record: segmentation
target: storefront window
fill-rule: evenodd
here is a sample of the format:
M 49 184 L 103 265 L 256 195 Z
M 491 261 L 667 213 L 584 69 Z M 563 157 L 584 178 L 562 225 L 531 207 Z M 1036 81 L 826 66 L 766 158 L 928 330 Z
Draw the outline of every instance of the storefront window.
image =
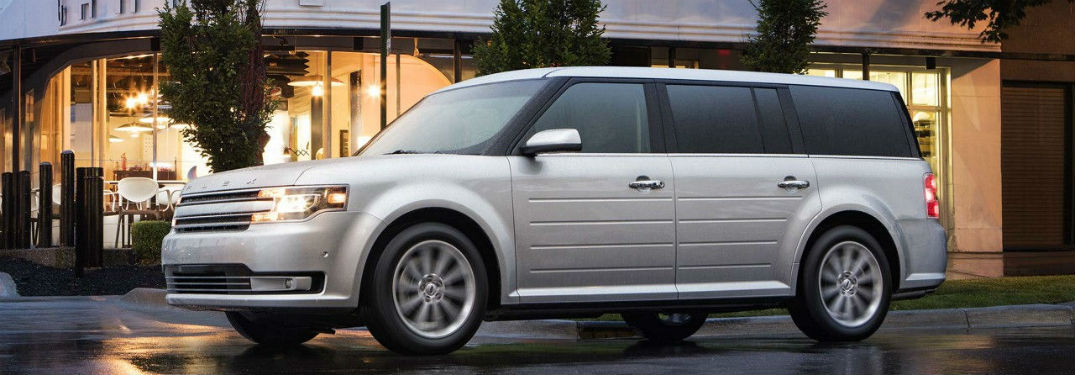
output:
M 169 105 L 158 96 L 159 88 L 170 76 L 157 55 L 149 53 L 74 63 L 56 74 L 28 106 L 33 108 L 26 120 L 33 121 L 32 162 L 46 161 L 58 163 L 61 150 L 74 150 L 77 167 L 97 166 L 104 168 L 105 181 L 117 181 L 127 177 L 151 177 L 163 182 L 174 180 L 183 181 L 210 173 L 205 159 L 194 145 L 184 140 L 181 131 L 189 125 L 172 123 L 168 117 Z M 268 72 L 278 106 L 267 127 L 269 138 L 262 157 L 266 164 L 349 156 L 380 131 L 380 54 L 365 52 L 331 52 L 314 48 L 279 52 Z M 438 47 L 455 47 L 451 39 L 415 44 L 414 53 L 389 55 L 386 105 L 389 123 L 431 92 L 452 83 L 456 62 L 453 50 Z M 464 55 L 459 68 L 462 78 L 474 76 L 473 62 Z M 416 48 L 429 47 L 430 53 L 424 54 Z M 442 61 L 438 66 L 429 61 Z
M 832 78 L 837 77 L 835 69 L 807 69 L 807 75 L 813 76 L 828 77 Z

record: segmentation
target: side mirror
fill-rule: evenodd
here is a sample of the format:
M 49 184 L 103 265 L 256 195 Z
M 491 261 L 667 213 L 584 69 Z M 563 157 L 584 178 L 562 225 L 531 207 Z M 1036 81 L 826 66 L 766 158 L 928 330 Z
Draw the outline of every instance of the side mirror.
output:
M 581 151 L 582 147 L 581 137 L 576 129 L 548 129 L 535 134 L 528 139 L 520 150 L 526 156 L 533 156 L 544 153 L 565 152 L 574 152 Z

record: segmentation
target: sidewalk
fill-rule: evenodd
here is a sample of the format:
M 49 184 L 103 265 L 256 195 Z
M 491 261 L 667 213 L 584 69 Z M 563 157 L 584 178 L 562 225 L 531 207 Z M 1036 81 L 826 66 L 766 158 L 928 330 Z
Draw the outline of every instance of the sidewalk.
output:
M 1044 304 L 1018 305 L 976 308 L 894 311 L 889 312 L 880 330 L 929 329 L 981 329 L 1075 325 L 1075 314 L 1072 302 L 1058 305 Z M 636 337 L 637 333 L 622 322 L 612 321 L 552 320 L 507 321 L 484 322 L 477 336 L 568 340 Z M 139 288 L 124 296 L 109 299 L 114 303 L 124 308 L 153 315 L 174 323 L 202 324 L 228 326 L 221 312 L 193 312 L 166 305 L 164 290 Z M 695 336 L 704 337 L 725 337 L 759 335 L 801 335 L 789 316 L 763 316 L 738 318 L 711 318 Z

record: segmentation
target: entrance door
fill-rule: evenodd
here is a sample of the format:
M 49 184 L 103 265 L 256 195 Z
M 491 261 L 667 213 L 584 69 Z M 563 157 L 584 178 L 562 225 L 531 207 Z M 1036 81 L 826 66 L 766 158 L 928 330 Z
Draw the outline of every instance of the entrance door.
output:
M 654 152 L 661 146 L 651 131 L 653 94 L 647 95 L 647 85 L 640 83 L 577 82 L 569 86 L 539 118 L 524 139 L 541 130 L 572 127 L 580 132 L 583 148 L 579 153 L 542 154 L 535 157 L 509 156 L 512 175 L 519 294 L 524 303 L 577 302 L 675 299 L 673 177 L 670 162 L 666 154 Z M 664 187 L 646 187 L 635 184 L 636 180 L 660 181 Z

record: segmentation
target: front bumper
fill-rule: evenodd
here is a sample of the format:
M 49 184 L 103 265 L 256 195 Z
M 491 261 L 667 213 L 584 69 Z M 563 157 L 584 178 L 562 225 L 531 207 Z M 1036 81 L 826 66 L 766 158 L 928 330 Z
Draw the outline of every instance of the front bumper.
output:
M 234 292 L 180 291 L 171 284 L 167 299 L 168 304 L 197 309 L 241 310 L 246 309 L 355 309 L 358 305 L 358 288 L 361 277 L 362 264 L 375 229 L 380 225 L 380 220 L 371 215 L 357 212 L 324 212 L 302 222 L 255 224 L 242 231 L 171 233 L 164 240 L 162 250 L 162 265 L 170 271 L 182 266 L 210 267 L 216 265 L 223 267 L 242 266 L 249 270 L 249 276 L 289 276 L 322 275 L 315 286 L 305 291 L 254 291 Z

